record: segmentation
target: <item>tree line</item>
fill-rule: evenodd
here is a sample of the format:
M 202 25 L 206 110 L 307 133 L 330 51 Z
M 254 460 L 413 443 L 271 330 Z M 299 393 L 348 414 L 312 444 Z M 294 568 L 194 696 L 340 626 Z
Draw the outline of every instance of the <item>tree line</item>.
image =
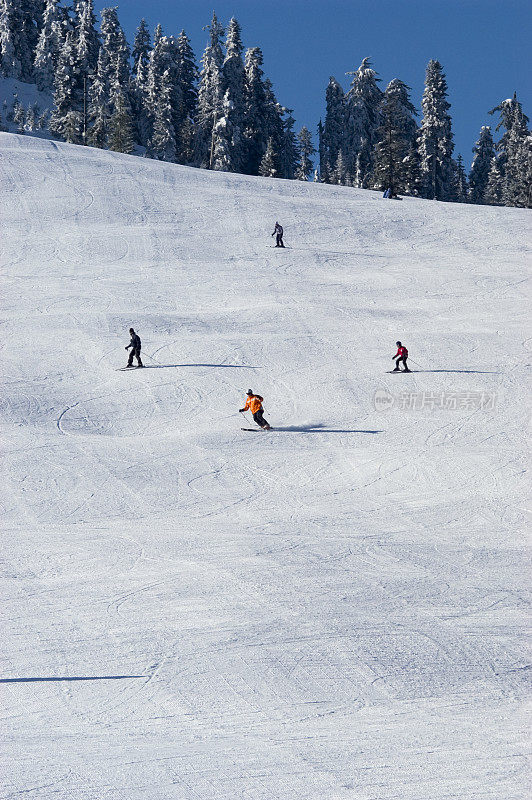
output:
M 53 94 L 54 105 L 49 119 L 36 119 L 36 109 L 16 102 L 9 114 L 21 131 L 47 126 L 54 135 L 69 143 L 89 145 L 202 168 L 307 181 L 314 169 L 312 136 L 305 126 L 296 135 L 292 111 L 278 103 L 271 81 L 265 75 L 260 47 L 243 48 L 241 27 L 234 17 L 225 28 L 214 14 L 208 27 L 208 43 L 198 66 L 187 34 L 165 35 L 159 24 L 151 35 L 145 20 L 140 21 L 131 50 L 114 8 L 104 8 L 98 31 L 93 0 L 76 0 L 72 8 L 63 5 L 61 0 L 0 0 L 0 67 L 2 75 L 30 83 Z M 503 131 L 495 144 L 490 126 L 483 126 L 474 149 L 473 163 L 468 177 L 461 156 L 455 157 L 447 82 L 440 62 L 431 59 L 427 67 L 420 122 L 406 83 L 394 78 L 383 92 L 369 59 L 363 59 L 347 92 L 331 77 L 325 93 L 326 114 L 318 127 L 319 168 L 314 171 L 314 179 L 326 183 L 375 189 L 439 200 L 532 207 L 532 139 L 525 114 L 516 96 L 500 103 L 490 113 L 500 113 L 496 131 Z

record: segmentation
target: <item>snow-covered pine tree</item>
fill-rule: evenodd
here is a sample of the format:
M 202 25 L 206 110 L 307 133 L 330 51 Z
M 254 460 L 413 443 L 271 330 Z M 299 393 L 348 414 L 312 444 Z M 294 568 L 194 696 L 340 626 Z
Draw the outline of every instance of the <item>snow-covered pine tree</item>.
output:
M 346 170 L 354 177 L 355 185 L 360 188 L 367 186 L 373 169 L 374 149 L 377 139 L 377 130 L 379 126 L 379 110 L 382 97 L 382 92 L 377 85 L 378 80 L 377 73 L 371 67 L 370 59 L 365 57 L 357 71 L 348 74 L 353 75 L 351 86 L 345 100 L 345 144 Z
M 485 203 L 491 205 L 503 205 L 502 201 L 504 188 L 503 176 L 500 168 L 498 156 L 494 156 L 489 170 L 488 181 L 484 195 Z
M 209 42 L 203 54 L 198 93 L 198 100 L 195 145 L 195 162 L 197 166 L 207 168 L 212 166 L 214 147 L 213 133 L 217 121 L 223 113 L 224 88 L 223 65 L 224 57 L 221 43 L 221 39 L 224 34 L 224 29 L 213 12 L 212 22 L 206 27 L 209 31 Z
M 20 79 L 22 74 L 21 55 L 19 49 L 19 32 L 21 24 L 21 18 L 18 0 L 0 0 L 0 42 L 1 74 L 5 77 L 10 77 Z
M 122 95 L 128 114 L 130 110 L 129 95 L 128 97 L 130 78 L 129 59 L 130 53 L 126 38 L 119 22 L 116 8 L 106 8 L 101 11 L 102 19 L 101 28 L 102 46 L 106 55 L 103 65 L 107 68 L 106 82 L 109 88 L 109 100 L 111 114 L 115 112 L 115 99 Z
M 476 204 L 485 204 L 485 195 L 488 183 L 490 170 L 493 159 L 495 155 L 495 149 L 490 126 L 482 126 L 479 138 L 473 149 L 474 156 L 469 177 L 469 202 Z
M 146 95 L 147 97 L 147 67 L 144 66 L 142 59 L 139 59 L 135 73 L 132 77 L 129 88 L 129 96 L 131 107 L 131 114 L 135 130 L 135 140 L 143 146 L 147 146 L 151 130 L 151 122 L 147 112 Z
M 392 196 L 406 191 L 407 177 L 407 166 L 405 160 L 414 141 L 417 128 L 415 120 L 416 111 L 409 98 L 409 87 L 398 79 L 394 79 L 388 85 L 383 96 L 379 112 L 381 123 L 376 133 L 377 141 L 375 146 L 374 169 L 371 181 L 372 185 L 381 190 L 390 189 Z
M 46 6 L 43 18 L 43 24 L 41 28 L 35 53 L 34 66 L 34 75 L 39 90 L 51 90 L 53 86 L 55 73 L 62 41 L 62 15 L 58 7 L 59 0 L 46 0 Z
M 50 122 L 50 130 L 61 138 L 70 143 L 82 144 L 83 123 L 82 106 L 83 97 L 80 82 L 80 68 L 77 59 L 77 51 L 75 33 L 69 30 L 62 46 L 59 56 L 54 82 L 54 107 Z
M 265 131 L 268 138 L 273 138 L 274 150 L 278 157 L 279 172 L 277 177 L 288 178 L 293 178 L 298 155 L 293 128 L 295 121 L 291 116 L 291 110 L 281 106 L 274 93 L 272 82 L 269 78 L 265 78 L 264 85 L 266 101 L 265 114 L 266 127 Z M 286 113 L 287 119 L 283 119 Z
M 527 207 L 530 193 L 530 133 L 527 127 L 528 118 L 523 114 L 520 104 L 516 103 L 513 112 L 513 117 L 505 147 L 506 163 L 503 184 L 503 201 L 505 205 Z
M 162 76 L 168 65 L 165 63 L 164 50 L 164 45 L 160 45 L 163 37 L 161 24 L 158 24 L 155 29 L 153 46 L 150 52 L 146 73 L 144 78 L 143 73 L 142 64 L 138 65 L 141 72 L 141 78 L 137 75 L 137 83 L 142 88 L 144 99 L 144 109 L 146 116 L 150 121 L 150 126 L 152 126 L 154 121 L 156 104 L 159 93 Z
M 500 103 L 489 112 L 490 116 L 499 111 L 500 119 L 494 131 L 499 132 L 503 127 L 505 131 L 496 145 L 496 149 L 499 154 L 499 168 L 504 177 L 507 157 L 508 143 L 512 129 L 516 124 L 520 130 L 524 130 L 528 124 L 528 117 L 523 113 L 521 104 L 517 99 L 515 91 L 513 97 L 505 100 Z
M 275 151 L 274 142 L 272 137 L 269 137 L 266 150 L 261 160 L 258 172 L 259 176 L 273 178 L 278 177 L 279 170 L 278 167 L 278 155 Z
M 145 19 L 142 18 L 136 31 L 132 53 L 133 65 L 132 73 L 135 78 L 138 76 L 139 64 L 145 70 L 147 69 L 151 48 L 149 29 Z
M 110 108 L 109 65 L 109 59 L 106 51 L 102 46 L 99 52 L 96 73 L 90 85 L 88 115 L 89 122 L 88 143 L 94 147 L 102 148 L 106 147 L 109 128 Z
M 526 138 L 521 141 L 517 155 L 518 173 L 518 179 L 515 186 L 512 199 L 515 206 L 527 208 L 532 208 L 532 133 L 529 132 Z
M 267 147 L 268 139 L 268 104 L 262 71 L 263 57 L 262 52 L 258 46 L 247 50 L 245 56 L 245 116 L 244 123 L 245 155 L 243 169 L 246 174 L 257 175 L 262 159 Z
M 342 150 L 339 150 L 334 168 L 330 176 L 330 183 L 337 185 L 347 185 L 350 180 L 348 177 L 345 159 Z
M 108 146 L 110 150 L 128 154 L 132 152 L 134 148 L 133 129 L 132 122 L 124 96 L 119 84 L 117 82 L 117 89 L 114 95 L 113 100 L 114 110 L 109 122 L 109 127 Z
M 346 116 L 345 97 L 343 89 L 332 75 L 326 90 L 326 115 L 320 138 L 320 171 L 324 182 L 328 182 L 330 174 L 335 167 L 339 151 L 344 148 L 346 132 Z
M 26 111 L 24 122 L 24 127 L 26 131 L 32 132 L 36 129 L 36 109 L 35 104 L 30 104 Z
M 447 84 L 441 64 L 435 60 L 431 60 L 427 65 L 425 87 L 422 100 L 423 117 L 418 138 L 418 148 L 421 160 L 421 174 L 423 186 L 423 196 L 429 199 L 450 200 L 452 192 L 453 166 L 452 152 L 454 148 L 453 137 L 449 112 L 450 105 L 447 101 Z
M 296 135 L 293 129 L 295 124 L 295 120 L 292 115 L 292 110 L 278 106 L 278 113 L 282 123 L 282 134 L 280 142 L 279 161 L 280 170 L 278 176 L 287 179 L 295 179 L 296 173 L 300 159 L 299 143 Z M 280 117 L 281 114 L 285 115 L 284 118 Z
M 37 127 L 39 130 L 43 130 L 47 128 L 49 123 L 49 113 L 47 109 L 40 113 L 37 123 Z
M 177 95 L 180 99 L 180 105 L 175 115 L 177 120 L 176 139 L 176 162 L 188 165 L 193 159 L 194 122 L 196 114 L 196 107 L 198 95 L 196 85 L 198 77 L 198 71 L 190 41 L 183 29 L 177 39 L 176 48 L 176 73 L 175 77 L 177 88 Z
M 226 53 L 223 65 L 223 76 L 226 93 L 224 97 L 224 114 L 230 115 L 227 119 L 227 129 L 231 129 L 231 139 L 228 143 L 228 149 L 227 171 L 242 172 L 245 155 L 244 151 L 243 134 L 245 110 L 245 72 L 243 58 L 243 47 L 241 37 L 241 27 L 236 19 L 232 18 L 228 24 L 226 40 Z
M 468 183 L 461 154 L 459 154 L 458 158 L 453 164 L 453 175 L 451 191 L 451 197 L 454 202 L 463 203 L 468 203 Z
M 405 186 L 404 190 L 405 194 L 416 197 L 421 196 L 423 183 L 421 173 L 421 160 L 417 146 L 417 142 L 415 140 L 411 145 L 407 154 L 403 162 L 404 168 L 404 172 Z
M 13 107 L 13 121 L 17 126 L 17 133 L 24 134 L 25 111 L 23 105 L 16 101 Z
M 232 156 L 233 127 L 231 121 L 233 108 L 229 90 L 227 88 L 224 98 L 222 108 L 222 113 L 216 122 L 213 131 L 213 148 L 212 169 L 220 171 L 233 171 Z
M 166 70 L 161 77 L 160 87 L 155 103 L 155 117 L 152 135 L 148 150 L 148 155 L 153 158 L 171 162 L 175 161 L 176 151 L 175 132 L 172 120 L 172 105 L 171 101 L 172 89 L 170 70 Z
M 94 12 L 93 0 L 78 0 L 76 7 L 76 15 L 75 24 L 77 55 L 77 59 L 80 66 L 81 77 L 87 80 L 96 70 L 100 46 L 99 37 L 96 28 L 96 20 Z
M 45 5 L 44 0 L 19 0 L 18 3 L 21 15 L 20 43 L 19 44 L 21 55 L 22 72 L 21 79 L 27 82 L 33 82 L 34 78 L 33 71 L 34 58 L 39 36 L 39 32 L 43 24 L 43 16 Z
M 318 137 L 318 148 L 319 168 L 320 182 L 329 183 L 330 166 L 326 158 L 326 154 L 324 136 L 324 127 L 321 119 L 320 119 L 317 127 Z
M 296 177 L 298 180 L 307 181 L 312 171 L 313 167 L 312 157 L 316 152 L 312 142 L 312 138 L 309 130 L 303 125 L 298 135 L 299 150 L 300 156 L 296 172 Z

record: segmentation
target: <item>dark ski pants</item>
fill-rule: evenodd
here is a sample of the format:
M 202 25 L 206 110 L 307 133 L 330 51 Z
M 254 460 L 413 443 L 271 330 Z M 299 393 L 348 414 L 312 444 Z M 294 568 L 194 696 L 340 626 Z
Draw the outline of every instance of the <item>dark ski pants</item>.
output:
M 253 418 L 257 425 L 262 428 L 264 427 L 268 427 L 269 423 L 264 419 L 263 415 L 263 411 L 262 409 L 253 414 Z
M 397 358 L 395 369 L 399 370 L 399 366 L 401 362 L 403 363 L 405 372 L 406 371 L 410 371 L 407 365 L 407 357 Z
M 141 359 L 141 348 L 131 348 L 129 354 L 128 362 L 128 366 L 131 366 L 133 362 L 133 358 L 136 357 L 138 364 L 138 366 L 143 366 Z
M 276 234 L 276 247 L 285 247 L 283 241 L 283 235 L 281 234 Z

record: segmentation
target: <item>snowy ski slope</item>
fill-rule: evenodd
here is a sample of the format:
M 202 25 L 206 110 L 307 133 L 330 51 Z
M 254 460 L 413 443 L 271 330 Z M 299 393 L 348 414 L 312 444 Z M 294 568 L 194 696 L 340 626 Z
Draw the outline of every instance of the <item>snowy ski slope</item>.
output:
M 527 391 L 526 261 L 530 211 L 414 201 L 390 202 L 371 192 L 208 172 L 5 133 L 0 134 L 0 190 L 2 194 L 2 359 L 3 525 L 2 771 L 0 797 L 58 800 L 521 800 L 527 797 L 527 567 L 525 530 Z M 239 410 L 249 387 L 265 396 L 265 416 L 277 430 L 246 434 Z M 141 335 L 146 369 L 122 373 L 130 325 Z M 397 338 L 411 350 L 413 375 L 389 375 Z M 285 226 L 286 251 L 275 250 L 270 236 L 276 218 Z

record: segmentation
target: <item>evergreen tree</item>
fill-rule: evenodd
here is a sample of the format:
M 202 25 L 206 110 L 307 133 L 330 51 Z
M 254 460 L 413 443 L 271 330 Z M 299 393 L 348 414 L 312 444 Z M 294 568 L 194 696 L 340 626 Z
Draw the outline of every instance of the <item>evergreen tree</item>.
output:
M 245 57 L 245 117 L 244 122 L 245 154 L 243 170 L 246 174 L 257 175 L 264 154 L 268 143 L 268 101 L 262 72 L 263 57 L 261 49 L 257 47 L 247 50 Z
M 17 126 L 17 133 L 24 134 L 25 113 L 23 105 L 16 101 L 13 108 L 13 121 Z
M 211 23 L 208 27 L 209 33 L 209 42 L 203 54 L 199 85 L 195 150 L 195 160 L 197 165 L 203 167 L 212 167 L 213 149 L 213 130 L 217 121 L 222 115 L 222 110 L 224 95 L 223 64 L 224 58 L 221 43 L 221 38 L 224 34 L 224 30 L 214 13 Z
M 175 77 L 177 89 L 177 95 L 180 104 L 175 113 L 176 123 L 176 160 L 180 163 L 186 164 L 191 162 L 193 158 L 194 122 L 196 116 L 197 92 L 196 84 L 198 76 L 198 71 L 190 42 L 183 29 L 177 39 L 176 48 L 176 73 Z
M 233 107 L 229 89 L 225 93 L 222 109 L 222 114 L 216 122 L 213 131 L 213 158 L 212 169 L 222 171 L 233 171 L 232 149 L 233 135 L 233 126 L 231 120 Z
M 102 10 L 102 19 L 101 28 L 102 44 L 106 57 L 102 62 L 108 73 L 103 77 L 108 88 L 111 115 L 115 110 L 116 102 L 121 95 L 129 113 L 130 108 L 128 95 L 130 78 L 129 59 L 130 52 L 125 36 L 118 19 L 116 8 L 107 8 Z
M 464 167 L 462 156 L 460 154 L 453 166 L 453 175 L 451 191 L 451 197 L 454 202 L 464 203 L 468 202 L 468 183 Z
M 338 153 L 335 165 L 333 170 L 330 176 L 330 183 L 337 185 L 347 185 L 348 181 L 347 169 L 342 149 Z
M 400 192 L 405 192 L 407 183 L 407 166 L 405 162 L 415 137 L 416 125 L 414 118 L 416 111 L 409 98 L 409 88 L 401 80 L 393 79 L 387 87 L 382 99 L 379 115 L 381 123 L 376 133 L 377 141 L 375 148 L 375 162 L 372 180 L 373 185 L 382 191 L 389 188 L 392 196 Z
M 271 136 L 268 141 L 266 150 L 261 160 L 258 173 L 260 176 L 274 178 L 278 176 L 279 169 L 278 168 L 278 156 L 275 151 L 273 139 Z
M 55 73 L 62 41 L 62 15 L 58 8 L 59 0 L 47 0 L 43 20 L 43 24 L 40 32 L 35 54 L 34 65 L 34 74 L 37 85 L 40 90 L 51 90 L 53 86 Z
M 170 71 L 166 70 L 162 75 L 160 89 L 156 100 L 154 125 L 148 153 L 152 158 L 171 162 L 175 161 L 176 151 L 175 131 L 173 126 L 172 117 L 172 105 L 171 100 L 172 88 Z
M 39 32 L 43 24 L 43 17 L 45 6 L 44 0 L 18 0 L 21 28 L 19 32 L 19 48 L 22 70 L 21 75 L 21 79 L 27 82 L 31 82 L 34 80 L 33 69 L 34 58 L 39 36 Z
M 374 152 L 379 124 L 379 110 L 382 96 L 382 92 L 377 85 L 378 79 L 377 74 L 371 67 L 369 58 L 365 58 L 357 71 L 347 74 L 352 74 L 353 78 L 350 89 L 346 97 L 346 124 L 345 152 L 347 159 L 346 169 L 355 177 L 355 185 L 359 187 L 365 187 L 369 181 L 373 168 Z
M 326 91 L 326 112 L 325 121 L 320 138 L 320 169 L 322 177 L 328 183 L 328 177 L 336 163 L 339 151 L 344 148 L 346 131 L 345 127 L 346 121 L 345 94 L 339 83 L 331 75 Z
M 422 101 L 423 116 L 418 141 L 418 146 L 421 159 L 421 172 L 423 184 L 423 196 L 430 199 L 447 200 L 451 198 L 452 192 L 453 166 L 452 154 L 454 148 L 449 111 L 450 106 L 446 99 L 447 95 L 447 85 L 441 64 L 432 59 L 427 66 L 425 88 Z
M 506 160 L 503 184 L 503 201 L 505 205 L 527 207 L 530 187 L 530 133 L 527 127 L 528 118 L 522 113 L 521 106 L 517 103 L 514 108 L 513 117 L 505 149 Z
M 411 145 L 407 154 L 403 161 L 405 186 L 404 190 L 405 194 L 416 197 L 421 196 L 423 184 L 421 173 L 421 160 L 416 142 L 413 142 Z
M 521 104 L 517 99 L 515 92 L 513 98 L 504 100 L 489 112 L 492 115 L 499 111 L 500 118 L 495 130 L 498 132 L 502 128 L 506 129 L 496 146 L 496 150 L 500 154 L 499 163 L 499 167 L 503 175 L 504 175 L 507 158 L 508 145 L 512 129 L 516 125 L 521 132 L 526 130 L 529 120 L 523 112 Z
M 282 133 L 279 144 L 280 149 L 279 154 L 279 164 L 280 168 L 279 177 L 287 179 L 295 179 L 296 173 L 300 159 L 300 153 L 298 139 L 293 129 L 295 124 L 295 120 L 292 115 L 292 109 L 279 108 L 277 119 L 281 119 Z M 284 119 L 280 118 L 281 113 L 286 115 Z
M 243 50 L 240 26 L 236 19 L 232 18 L 228 25 L 226 41 L 226 53 L 223 65 L 223 81 L 226 88 L 226 95 L 224 99 L 224 115 L 228 113 L 226 129 L 231 129 L 231 137 L 228 141 L 227 170 L 237 172 L 242 170 L 245 157 L 243 139 L 243 134 L 245 110 L 245 72 L 242 54 Z
M 504 185 L 503 184 L 503 176 L 500 167 L 498 157 L 494 155 L 490 168 L 486 190 L 484 196 L 485 202 L 490 205 L 501 205 L 503 196 Z
M 24 124 L 25 130 L 32 132 L 36 129 L 36 104 L 31 105 L 30 103 L 26 112 L 25 117 Z
M 137 77 L 139 68 L 139 64 L 146 71 L 149 62 L 149 58 L 151 50 L 150 37 L 149 30 L 145 19 L 142 18 L 136 32 L 132 53 L 133 63 L 133 75 Z
M 298 135 L 299 149 L 300 157 L 296 173 L 296 179 L 305 181 L 308 180 L 313 168 L 312 156 L 317 152 L 313 145 L 310 132 L 304 125 Z
M 93 0 L 78 0 L 76 11 L 76 19 L 75 24 L 77 55 L 77 60 L 79 64 L 82 78 L 88 79 L 96 70 L 100 45 L 98 34 L 96 30 L 96 20 L 93 5 Z
M 5 77 L 9 77 L 20 79 L 22 74 L 21 54 L 19 48 L 19 33 L 21 22 L 18 0 L 0 0 L 0 40 L 1 74 Z
M 50 130 L 69 143 L 82 143 L 83 126 L 82 105 L 83 97 L 80 85 L 80 70 L 77 58 L 77 50 L 74 32 L 70 31 L 67 35 L 60 52 L 54 82 L 54 107 L 50 123 Z
M 109 149 L 119 152 L 128 154 L 132 152 L 134 148 L 134 144 L 132 132 L 133 130 L 131 118 L 122 92 L 119 88 L 114 97 L 114 111 L 110 119 L 109 126 L 109 134 L 108 143 Z
M 495 153 L 494 144 L 490 127 L 488 126 L 482 126 L 479 138 L 473 149 L 474 157 L 471 168 L 469 179 L 469 201 L 476 204 L 482 204 L 486 202 L 485 195 L 488 183 L 490 170 Z
M 90 87 L 88 116 L 90 124 L 88 135 L 88 142 L 91 146 L 102 148 L 106 147 L 109 128 L 110 110 L 109 65 L 108 53 L 101 46 L 99 54 L 96 73 Z

